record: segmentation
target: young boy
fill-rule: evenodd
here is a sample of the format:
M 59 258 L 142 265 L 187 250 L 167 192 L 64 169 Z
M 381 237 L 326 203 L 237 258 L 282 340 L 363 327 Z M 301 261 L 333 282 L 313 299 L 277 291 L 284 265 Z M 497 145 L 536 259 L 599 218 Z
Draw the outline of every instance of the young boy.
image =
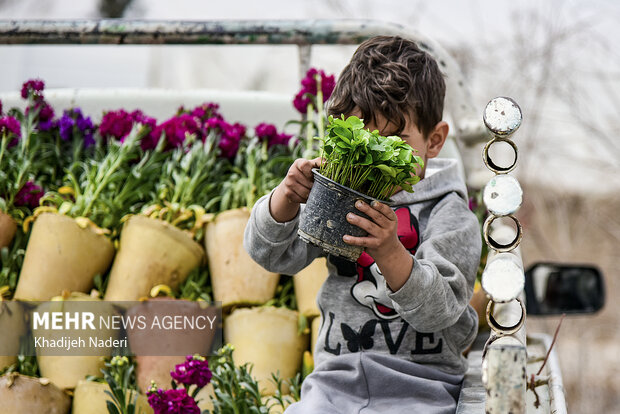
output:
M 480 255 L 481 239 L 476 218 L 468 209 L 466 188 L 459 176 L 455 160 L 435 159 L 445 142 L 449 127 L 442 119 L 445 83 L 435 60 L 410 41 L 397 37 L 379 36 L 362 43 L 342 73 L 329 103 L 329 114 L 355 115 L 363 119 L 370 130 L 378 129 L 382 135 L 398 135 L 419 152 L 425 163 L 413 193 L 398 191 L 391 199 L 401 207 L 393 209 L 382 203 L 367 204 L 360 201 L 356 207 L 372 220 L 353 214 L 346 216 L 349 222 L 367 230 L 368 237 L 344 236 L 345 243 L 366 247 L 356 264 L 328 255 L 329 276 L 319 292 L 318 302 L 322 323 L 314 352 L 315 370 L 303 383 L 301 401 L 289 407 L 285 413 L 454 413 L 466 364 L 462 354 L 475 337 L 478 323 L 476 313 L 469 305 Z M 246 230 L 244 244 L 253 259 L 270 271 L 294 275 L 323 253 L 318 247 L 304 243 L 297 235 L 299 213 L 313 185 L 311 169 L 319 165 L 320 159 L 309 160 L 297 159 L 290 168 L 286 177 L 274 191 L 257 202 Z

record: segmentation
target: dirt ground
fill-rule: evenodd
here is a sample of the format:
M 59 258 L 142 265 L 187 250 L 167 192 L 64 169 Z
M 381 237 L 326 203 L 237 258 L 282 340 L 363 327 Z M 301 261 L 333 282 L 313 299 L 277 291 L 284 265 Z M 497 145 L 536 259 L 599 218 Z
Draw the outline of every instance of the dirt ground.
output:
M 571 414 L 620 413 L 620 311 L 620 302 L 617 298 L 620 291 L 620 250 L 620 194 L 610 194 L 596 198 L 572 195 L 559 194 L 550 189 L 524 185 L 524 203 L 518 214 L 524 228 L 524 237 L 521 247 L 526 268 L 532 263 L 545 260 L 566 263 L 595 263 L 604 273 L 606 286 L 606 304 L 602 311 L 593 315 L 568 317 L 564 320 L 556 345 L 562 371 L 568 409 Z M 559 317 L 530 317 L 527 323 L 527 332 L 544 332 L 553 334 L 559 321 Z

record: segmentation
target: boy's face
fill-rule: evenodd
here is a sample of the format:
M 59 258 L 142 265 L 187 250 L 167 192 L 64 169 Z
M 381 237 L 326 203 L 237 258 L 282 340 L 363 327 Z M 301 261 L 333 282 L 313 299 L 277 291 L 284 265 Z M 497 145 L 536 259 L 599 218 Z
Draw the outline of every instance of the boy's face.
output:
M 417 151 L 417 155 L 423 159 L 424 163 L 424 168 L 419 173 L 420 178 L 424 177 L 427 161 L 428 159 L 436 157 L 444 142 L 447 135 L 447 124 L 443 121 L 439 123 L 429 136 L 425 138 L 414 122 L 408 118 L 405 127 L 399 135 L 404 141 Z M 393 123 L 389 122 L 379 114 L 375 114 L 376 124 L 371 122 L 366 123 L 365 127 L 372 131 L 376 129 L 383 136 L 395 135 L 396 127 Z M 362 116 L 357 110 L 351 114 L 360 117 Z

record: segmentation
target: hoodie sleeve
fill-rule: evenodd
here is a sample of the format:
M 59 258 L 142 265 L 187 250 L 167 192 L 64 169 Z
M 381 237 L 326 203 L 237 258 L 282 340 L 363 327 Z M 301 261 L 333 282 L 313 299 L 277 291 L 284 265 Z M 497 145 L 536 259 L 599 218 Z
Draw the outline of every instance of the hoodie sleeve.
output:
M 322 253 L 321 249 L 313 245 L 306 243 L 299 238 L 297 234 L 299 218 L 299 214 L 289 222 L 281 223 L 277 222 L 271 215 L 269 208 L 270 193 L 257 201 L 252 210 L 251 215 L 244 234 L 243 246 L 253 260 L 269 271 L 277 273 L 292 275 L 297 273 L 308 265 Z
M 445 329 L 455 324 L 467 307 L 472 295 L 481 252 L 481 238 L 478 221 L 463 199 L 455 193 L 451 193 L 438 202 L 431 212 L 421 243 L 414 256 L 414 264 L 409 278 L 401 288 L 394 293 L 386 283 L 386 289 L 396 311 L 416 330 L 422 332 L 434 332 Z

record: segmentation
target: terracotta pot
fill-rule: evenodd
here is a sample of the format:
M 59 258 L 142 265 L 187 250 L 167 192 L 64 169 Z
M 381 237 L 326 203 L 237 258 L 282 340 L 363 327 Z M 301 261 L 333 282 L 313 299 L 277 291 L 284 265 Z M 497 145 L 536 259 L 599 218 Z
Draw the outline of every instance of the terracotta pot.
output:
M 49 378 L 51 382 L 61 389 L 68 389 L 75 388 L 79 382 L 89 375 L 101 377 L 101 369 L 105 367 L 103 357 L 111 355 L 113 349 L 101 349 L 101 355 L 58 355 L 59 351 L 55 349 L 50 350 L 37 348 L 37 360 L 42 377 Z M 87 310 L 88 308 L 76 302 L 93 301 L 101 302 L 99 298 L 94 298 L 82 293 L 72 293 L 68 298 L 56 298 L 51 302 L 45 302 L 37 307 L 38 312 L 68 312 L 72 313 Z M 89 331 L 77 330 L 73 331 L 36 329 L 32 334 L 36 336 L 42 336 L 50 340 L 57 340 L 63 337 L 76 338 L 81 336 L 88 343 L 88 336 L 92 336 Z M 118 334 L 113 330 L 104 328 L 97 331 L 93 336 L 105 340 Z M 97 315 L 103 315 L 107 314 L 112 315 L 116 312 L 111 304 L 102 304 L 107 310 L 103 313 L 102 308 L 97 307 Z
M 271 374 L 278 372 L 281 378 L 285 380 L 294 377 L 301 367 L 302 356 L 308 345 L 308 336 L 298 334 L 298 313 L 289 309 L 272 307 L 253 307 L 255 308 L 237 309 L 225 320 L 224 327 L 225 340 L 234 346 L 233 356 L 235 363 L 239 365 L 249 362 L 253 364 L 252 376 L 259 381 L 259 386 L 263 395 L 273 395 L 276 389 L 271 379 Z M 282 392 L 287 393 L 289 388 L 283 387 Z
M 243 247 L 243 235 L 251 213 L 247 208 L 226 211 L 218 215 L 213 222 L 207 224 L 205 240 L 214 297 L 215 301 L 222 302 L 222 306 L 226 307 L 237 304 L 263 304 L 274 297 L 279 278 L 278 274 L 269 272 L 253 261 Z
M 136 372 L 138 387 L 144 394 L 150 386 L 152 380 L 156 382 L 158 386 L 164 389 L 169 388 L 171 380 L 170 371 L 174 369 L 175 365 L 183 363 L 186 355 L 198 354 L 207 355 L 211 347 L 215 332 L 214 330 L 187 329 L 182 331 L 172 330 L 135 329 L 127 329 L 130 347 L 135 356 L 137 364 Z M 169 315 L 176 315 L 190 318 L 202 315 L 216 316 L 215 308 L 202 309 L 199 302 L 195 302 L 165 298 L 156 298 L 139 304 L 127 311 L 127 316 L 137 316 L 144 317 L 146 321 L 153 321 L 155 317 L 160 318 Z
M 26 325 L 24 319 L 24 310 L 21 303 L 16 301 L 0 301 L 0 332 L 4 332 L 2 339 L 0 348 L 1 352 L 0 359 L 0 370 L 17 362 L 17 356 L 20 350 L 20 337 L 26 332 Z
M 483 289 L 481 287 L 480 283 L 476 282 L 473 295 L 470 301 L 470 304 L 474 309 L 478 315 L 479 325 L 479 329 L 484 329 L 488 328 L 486 317 L 486 309 L 488 304 L 490 300 Z
M 200 264 L 204 257 L 204 252 L 201 246 L 197 243 L 186 233 L 164 221 L 136 215 L 131 217 L 125 224 L 121 233 L 119 250 L 114 261 L 110 274 L 109 282 L 105 295 L 105 300 L 116 301 L 133 301 L 148 296 L 152 287 L 161 284 L 167 285 L 173 289 L 183 282 L 191 271 Z
M 39 414 L 68 414 L 71 406 L 71 401 L 69 396 L 52 384 L 46 378 L 36 378 L 25 376 L 15 373 L 0 376 L 0 414 L 14 414 L 18 413 Z
M 17 226 L 14 220 L 7 214 L 1 211 L 0 212 L 0 249 L 9 246 L 17 230 Z
M 81 380 L 75 389 L 74 394 L 71 414 L 108 414 L 106 402 L 113 399 L 104 392 L 110 390 L 108 384 L 97 382 Z M 136 405 L 136 413 L 149 414 L 153 414 L 153 409 L 149 406 L 147 397 L 141 394 L 137 396 Z M 135 396 L 135 392 L 129 392 L 127 396 L 127 403 L 132 402 Z
M 103 274 L 108 268 L 113 258 L 115 250 L 111 241 L 103 235 L 97 234 L 89 227 L 83 228 L 78 225 L 74 219 L 59 214 L 49 213 L 42 213 L 34 223 L 26 250 L 22 269 L 19 278 L 14 297 L 21 300 L 44 301 L 59 295 L 64 291 L 88 292 L 93 286 L 93 279 L 96 274 Z
M 317 299 L 318 293 L 322 285 L 328 276 L 327 262 L 325 257 L 321 257 L 316 259 L 308 266 L 294 276 L 294 288 L 299 312 L 308 317 L 318 316 L 320 314 L 317 303 Z

